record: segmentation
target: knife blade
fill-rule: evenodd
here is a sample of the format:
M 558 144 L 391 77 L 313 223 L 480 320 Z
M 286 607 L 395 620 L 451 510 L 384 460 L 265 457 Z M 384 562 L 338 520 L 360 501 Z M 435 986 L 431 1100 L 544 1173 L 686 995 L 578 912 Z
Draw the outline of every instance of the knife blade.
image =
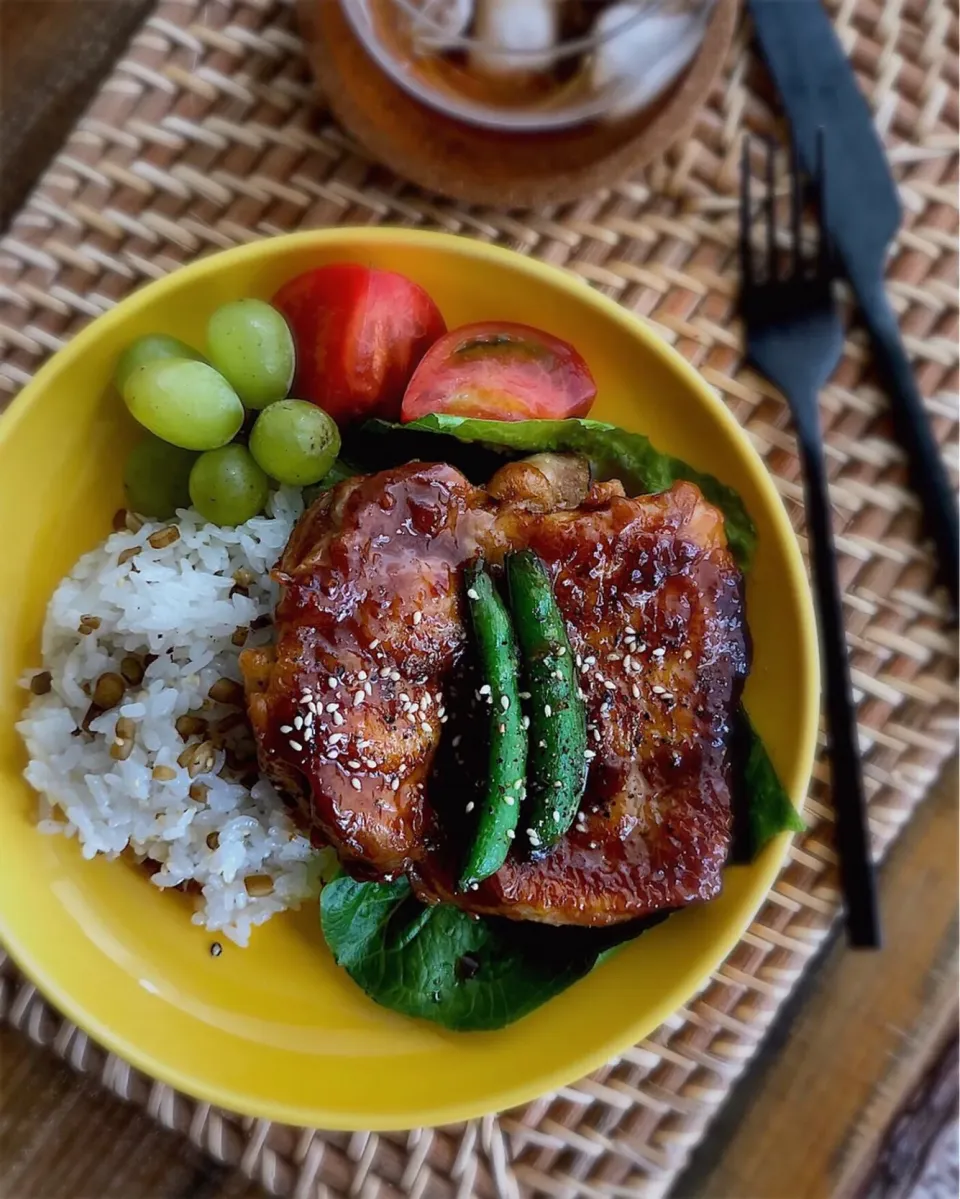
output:
M 956 617 L 960 584 L 960 535 L 956 499 L 900 334 L 897 317 L 887 298 L 884 280 L 886 254 L 901 222 L 901 209 L 896 187 L 868 105 L 821 0 L 747 0 L 758 43 L 779 92 L 803 166 L 812 174 L 816 166 L 818 131 L 824 129 L 828 185 L 820 220 L 828 230 L 871 337 L 878 372 L 890 398 L 894 430 L 907 455 L 912 486 L 921 501 L 926 528 L 935 545 L 941 579 L 947 587 Z

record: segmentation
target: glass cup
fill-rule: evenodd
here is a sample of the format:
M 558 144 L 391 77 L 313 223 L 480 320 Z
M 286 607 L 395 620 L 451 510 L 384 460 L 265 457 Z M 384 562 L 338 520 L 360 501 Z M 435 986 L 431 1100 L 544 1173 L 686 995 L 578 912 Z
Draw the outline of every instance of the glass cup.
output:
M 559 129 L 598 120 L 615 121 L 632 117 L 659 99 L 680 77 L 699 51 L 716 0 L 340 0 L 351 27 L 379 67 L 412 96 L 443 114 L 482 127 L 517 132 Z

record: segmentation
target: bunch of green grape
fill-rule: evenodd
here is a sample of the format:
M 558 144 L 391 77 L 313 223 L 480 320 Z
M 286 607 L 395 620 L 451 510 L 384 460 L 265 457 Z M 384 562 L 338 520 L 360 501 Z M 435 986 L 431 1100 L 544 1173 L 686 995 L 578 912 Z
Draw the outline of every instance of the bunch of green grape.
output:
M 296 368 L 294 342 L 284 317 L 268 303 L 255 299 L 242 299 L 223 305 L 212 314 L 206 330 L 206 356 L 174 337 L 151 333 L 133 342 L 118 359 L 114 380 L 131 414 L 150 434 L 132 451 L 124 472 L 128 506 L 143 515 L 164 519 L 191 503 L 207 521 L 222 525 L 241 524 L 264 510 L 271 478 L 282 484 L 306 486 L 323 480 L 340 450 L 340 435 L 332 417 L 312 403 L 287 398 Z M 242 436 L 247 410 L 259 412 L 245 441 Z

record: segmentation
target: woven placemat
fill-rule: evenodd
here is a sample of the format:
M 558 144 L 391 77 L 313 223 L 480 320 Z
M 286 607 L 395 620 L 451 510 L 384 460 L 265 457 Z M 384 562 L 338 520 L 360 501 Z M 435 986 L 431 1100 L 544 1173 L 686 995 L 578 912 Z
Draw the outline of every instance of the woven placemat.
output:
M 785 408 L 767 386 L 741 368 L 741 338 L 733 313 L 738 137 L 741 128 L 768 129 L 773 121 L 742 30 L 723 77 L 691 138 L 648 174 L 574 204 L 524 214 L 463 207 L 417 191 L 370 162 L 316 103 L 289 4 L 275 0 L 165 0 L 141 30 L 0 245 L 0 387 L 12 393 L 77 329 L 140 283 L 210 250 L 292 229 L 341 223 L 386 223 L 452 230 L 503 244 L 569 268 L 638 313 L 694 363 L 724 398 L 765 458 L 798 529 L 802 527 L 798 466 Z M 0 970 L 0 1007 L 9 1021 L 222 1160 L 239 1166 L 277 1195 L 652 1197 L 667 1191 L 836 918 L 837 902 L 825 762 L 818 761 L 807 813 L 813 827 L 797 844 L 756 922 L 701 994 L 648 1039 L 587 1079 L 518 1110 L 457 1127 L 397 1134 L 330 1134 L 247 1120 L 185 1098 L 106 1054 L 54 1013 L 8 961 Z M 866 343 L 855 333 L 823 404 L 874 847 L 882 855 L 955 748 L 957 729 L 955 639 L 946 631 L 900 450 L 890 439 L 884 399 L 866 377 Z M 953 469 L 957 464 L 957 17 L 952 0 L 845 0 L 831 5 L 841 34 L 870 95 L 900 183 L 907 219 L 890 266 L 890 287 L 938 437 Z

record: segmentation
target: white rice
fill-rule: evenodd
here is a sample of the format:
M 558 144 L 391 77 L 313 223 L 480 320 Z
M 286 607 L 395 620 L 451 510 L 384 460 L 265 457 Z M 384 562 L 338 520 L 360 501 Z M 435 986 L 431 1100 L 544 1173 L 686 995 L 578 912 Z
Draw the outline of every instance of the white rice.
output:
M 268 577 L 303 507 L 299 491 L 282 488 L 271 496 L 268 513 L 233 529 L 206 524 L 194 510 L 179 510 L 175 522 L 149 522 L 136 532 L 114 532 L 101 547 L 84 556 L 57 589 L 49 605 L 43 633 L 43 668 L 53 677 L 50 693 L 33 697 L 18 726 L 31 758 L 24 775 L 41 796 L 38 826 L 43 833 L 77 836 L 86 859 L 101 853 L 112 859 L 126 850 L 160 865 L 151 882 L 162 888 L 193 882 L 203 890 L 193 921 L 246 945 L 252 927 L 317 893 L 319 862 L 306 839 L 296 832 L 272 786 L 262 778 L 248 789 L 225 767 L 222 749 L 208 772 L 192 776 L 176 762 L 185 748 L 174 722 L 182 715 L 199 712 L 212 723 L 236 710 L 211 703 L 207 692 L 219 678 L 240 679 L 234 631 L 273 613 L 277 589 Z M 139 686 L 128 688 L 120 705 L 89 722 L 92 737 L 75 734 L 90 706 L 89 691 L 103 672 L 118 672 L 125 654 L 156 654 Z M 109 753 L 118 717 L 129 717 L 136 729 L 133 751 L 125 761 L 115 761 Z M 146 539 L 173 523 L 179 527 L 180 538 L 166 548 L 152 549 Z M 268 875 L 273 885 L 269 894 L 249 894 L 245 879 Z M 243 568 L 255 578 L 246 595 L 235 590 L 235 573 Z M 272 627 L 250 632 L 246 647 L 270 641 Z M 83 617 L 99 617 L 99 628 L 85 636 L 78 631 Z M 171 781 L 157 781 L 151 772 L 159 765 L 176 771 Z M 209 788 L 203 803 L 189 797 L 193 782 Z M 138 551 L 134 560 L 118 565 L 118 556 L 134 546 Z M 263 877 L 251 890 L 267 890 Z

